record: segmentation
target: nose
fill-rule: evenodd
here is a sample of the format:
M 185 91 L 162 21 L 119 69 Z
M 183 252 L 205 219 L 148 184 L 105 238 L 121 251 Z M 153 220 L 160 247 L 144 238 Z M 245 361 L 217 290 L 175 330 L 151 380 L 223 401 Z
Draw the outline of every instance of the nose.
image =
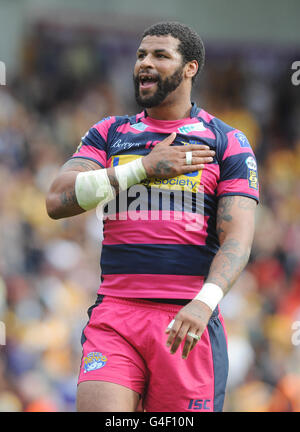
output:
M 143 57 L 140 61 L 140 68 L 143 69 L 153 68 L 153 64 L 152 62 L 150 53 L 149 53 Z

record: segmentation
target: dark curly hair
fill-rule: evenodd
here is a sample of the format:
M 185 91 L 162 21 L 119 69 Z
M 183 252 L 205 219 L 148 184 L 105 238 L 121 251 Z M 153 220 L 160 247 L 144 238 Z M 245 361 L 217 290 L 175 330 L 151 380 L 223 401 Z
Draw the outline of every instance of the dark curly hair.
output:
M 177 22 L 160 22 L 151 26 L 144 31 L 142 38 L 149 36 L 163 36 L 170 35 L 179 40 L 180 42 L 178 48 L 179 51 L 182 55 L 183 61 L 183 65 L 190 61 L 195 60 L 198 62 L 198 70 L 196 74 L 192 79 L 193 83 L 195 79 L 199 74 L 204 66 L 205 56 L 205 50 L 203 42 L 199 35 L 192 29 L 188 26 L 184 24 Z

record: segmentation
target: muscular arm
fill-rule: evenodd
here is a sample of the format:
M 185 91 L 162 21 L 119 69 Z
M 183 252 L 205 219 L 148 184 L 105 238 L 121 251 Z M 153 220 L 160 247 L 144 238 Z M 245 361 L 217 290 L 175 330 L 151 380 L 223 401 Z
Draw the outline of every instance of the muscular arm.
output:
M 217 218 L 217 228 L 220 244 L 220 248 L 213 260 L 210 269 L 206 282 L 214 283 L 221 287 L 225 295 L 237 279 L 247 263 L 249 258 L 253 239 L 255 224 L 255 210 L 257 205 L 255 200 L 244 196 L 228 196 L 220 199 L 218 207 Z
M 168 178 L 202 169 L 205 163 L 210 163 L 213 159 L 214 152 L 204 145 L 178 146 L 170 146 L 175 139 L 176 133 L 172 133 L 157 145 L 147 156 L 143 157 L 143 164 L 147 177 L 156 176 L 160 178 Z M 75 184 L 78 173 L 94 170 L 99 170 L 99 165 L 91 160 L 83 158 L 74 158 L 65 163 L 61 169 L 58 175 L 53 182 L 46 198 L 46 207 L 49 216 L 54 219 L 58 219 L 73 216 L 84 212 L 85 210 L 79 206 L 76 196 L 75 189 Z M 118 194 L 120 187 L 114 167 L 106 168 L 106 173 L 110 183 L 113 188 L 115 193 Z M 193 151 L 193 162 L 189 165 L 186 164 L 186 151 Z
M 248 262 L 254 234 L 256 201 L 253 199 L 241 196 L 228 196 L 220 199 L 217 214 L 217 230 L 220 243 L 220 247 L 212 262 L 206 282 L 214 283 L 220 287 L 223 291 L 225 295 L 237 279 Z M 182 354 L 185 359 L 190 351 L 195 345 L 197 341 L 186 335 L 189 330 L 201 337 L 212 313 L 211 309 L 204 302 L 194 299 L 180 310 L 176 316 L 172 328 L 165 330 L 169 335 L 167 341 L 167 346 L 171 346 L 170 352 L 175 353 L 181 342 L 186 338 Z
M 74 158 L 66 162 L 61 168 L 59 173 L 52 184 L 46 198 L 46 207 L 49 216 L 54 219 L 58 219 L 73 216 L 85 212 L 78 204 L 75 192 L 75 184 L 76 178 L 79 172 L 102 169 L 97 163 L 87 159 L 81 158 Z M 118 183 L 114 173 L 114 168 L 108 168 L 107 173 L 110 181 L 117 191 L 118 189 Z

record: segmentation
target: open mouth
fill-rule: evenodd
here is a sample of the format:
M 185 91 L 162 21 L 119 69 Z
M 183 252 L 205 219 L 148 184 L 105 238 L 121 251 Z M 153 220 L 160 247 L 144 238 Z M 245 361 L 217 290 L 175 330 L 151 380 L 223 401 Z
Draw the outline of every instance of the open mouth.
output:
M 148 89 L 152 87 L 157 83 L 158 79 L 156 76 L 149 74 L 140 74 L 139 76 L 140 88 L 143 89 Z

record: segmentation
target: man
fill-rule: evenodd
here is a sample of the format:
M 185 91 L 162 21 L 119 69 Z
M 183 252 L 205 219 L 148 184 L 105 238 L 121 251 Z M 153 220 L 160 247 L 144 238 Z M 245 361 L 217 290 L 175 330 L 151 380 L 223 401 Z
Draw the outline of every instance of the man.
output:
M 177 23 L 158 23 L 145 31 L 138 49 L 134 73 L 135 99 L 145 110 L 134 116 L 109 117 L 94 125 L 85 136 L 73 157 L 64 166 L 51 186 L 47 199 L 48 214 L 54 219 L 72 216 L 99 206 L 106 211 L 101 259 L 102 279 L 96 303 L 89 309 L 89 321 L 82 335 L 83 353 L 78 386 L 77 411 L 135 411 L 141 399 L 145 411 L 222 411 L 228 370 L 227 346 L 223 323 L 218 304 L 236 280 L 248 261 L 253 237 L 255 212 L 258 199 L 257 169 L 253 153 L 245 135 L 212 116 L 191 102 L 192 83 L 203 66 L 204 48 L 200 37 L 187 26 Z M 156 191 L 170 201 L 153 199 Z M 191 200 L 184 207 L 184 198 L 188 195 Z M 197 223 L 190 223 L 193 215 Z

